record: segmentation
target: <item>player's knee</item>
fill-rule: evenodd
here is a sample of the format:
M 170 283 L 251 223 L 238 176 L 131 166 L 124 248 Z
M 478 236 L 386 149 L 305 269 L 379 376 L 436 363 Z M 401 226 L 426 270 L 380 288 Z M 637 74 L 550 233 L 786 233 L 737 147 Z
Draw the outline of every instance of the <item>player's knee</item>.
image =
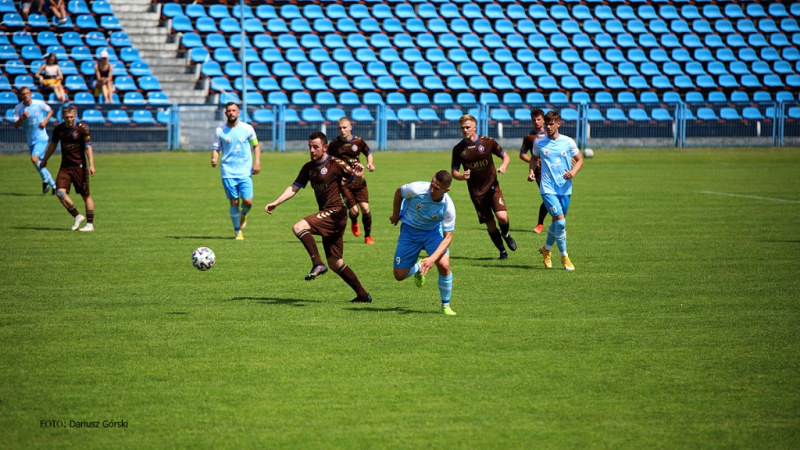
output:
M 553 222 L 555 225 L 556 236 L 562 235 L 565 230 L 566 226 L 566 222 L 565 218 L 562 217 L 561 219 L 555 220 Z
M 343 259 L 335 257 L 329 257 L 325 260 L 327 260 L 328 266 L 331 270 L 338 271 L 344 264 Z
M 408 269 L 401 269 L 395 268 L 393 272 L 394 276 L 397 281 L 402 281 L 406 279 L 408 273 Z
M 56 196 L 60 199 L 64 199 L 66 195 L 66 194 L 65 190 L 61 189 L 60 189 L 56 191 Z
M 451 273 L 450 272 L 450 267 L 449 262 L 439 262 L 438 264 L 437 262 L 437 267 L 438 271 L 441 275 L 446 276 Z
M 243 206 L 248 207 L 248 208 L 252 207 L 252 203 L 253 203 L 252 199 L 242 199 L 242 202 Z

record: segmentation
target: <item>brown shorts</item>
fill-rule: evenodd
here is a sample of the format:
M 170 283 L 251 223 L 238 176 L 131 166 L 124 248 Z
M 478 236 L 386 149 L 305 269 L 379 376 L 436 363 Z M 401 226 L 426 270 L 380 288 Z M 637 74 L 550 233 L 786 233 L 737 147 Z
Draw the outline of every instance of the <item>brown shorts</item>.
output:
M 305 217 L 304 220 L 309 224 L 312 234 L 322 236 L 322 242 L 326 258 L 342 258 L 343 254 L 343 234 L 346 229 L 348 216 L 346 210 L 328 210 L 319 212 Z
M 347 207 L 349 209 L 361 203 L 369 203 L 369 195 L 367 185 L 360 183 L 348 183 L 341 186 L 341 191 Z
M 90 195 L 89 182 L 87 171 L 84 167 L 71 167 L 67 168 L 61 168 L 58 173 L 56 180 L 56 189 L 64 189 L 68 194 L 70 191 L 70 185 L 73 185 L 77 194 L 86 196 Z
M 474 206 L 480 223 L 486 223 L 487 221 L 494 220 L 494 216 L 493 212 L 507 211 L 506 204 L 501 190 L 499 186 L 480 197 L 471 197 Z

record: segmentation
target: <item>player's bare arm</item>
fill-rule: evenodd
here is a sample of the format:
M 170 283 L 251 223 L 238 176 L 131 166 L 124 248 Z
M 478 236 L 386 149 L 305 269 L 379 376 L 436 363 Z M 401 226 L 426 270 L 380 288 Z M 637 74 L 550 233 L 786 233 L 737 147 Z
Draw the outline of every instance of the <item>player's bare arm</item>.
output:
M 52 108 L 50 110 L 42 122 L 39 123 L 39 128 L 40 128 L 44 129 L 47 125 L 49 121 L 52 118 L 54 111 Z
M 466 170 L 463 174 L 457 170 L 452 168 L 451 172 L 452 178 L 462 181 L 467 180 L 470 178 L 471 170 Z
M 93 150 L 91 145 L 86 145 L 85 148 L 86 155 L 89 168 L 89 173 L 92 177 L 95 173 L 95 169 L 93 157 Z
M 256 144 L 254 148 L 254 156 L 252 172 L 253 175 L 258 174 L 260 173 L 261 157 L 261 153 L 260 144 Z
M 277 208 L 277 206 L 290 199 L 299 191 L 300 187 L 293 184 L 286 188 L 282 194 L 275 200 L 265 206 L 265 212 L 271 215 L 273 211 Z
M 403 199 L 401 190 L 403 188 L 398 188 L 395 193 L 394 197 L 393 206 L 393 212 L 390 218 L 390 222 L 395 226 L 399 223 L 400 217 L 400 211 Z
M 529 163 L 531 158 L 527 153 L 528 152 L 523 152 L 521 151 L 519 155 L 520 159 L 526 163 Z
M 443 240 L 442 241 L 434 252 L 428 257 L 424 259 L 420 262 L 420 272 L 425 275 L 442 257 L 452 241 L 453 231 L 444 232 Z
M 372 153 L 371 153 L 367 155 L 367 168 L 370 172 L 374 172 L 375 171 L 375 167 L 373 163 L 373 157 Z
M 29 115 L 28 111 L 24 111 L 20 116 L 18 120 L 13 124 L 14 128 L 17 129 L 21 127 L 24 122 L 29 116 Z
M 505 174 L 508 166 L 510 164 L 511 160 L 510 155 L 509 157 L 508 153 L 504 153 L 502 157 L 503 161 L 501 165 L 497 170 L 499 173 Z
M 539 158 L 535 156 L 530 157 L 529 166 L 529 172 L 528 181 L 531 182 L 535 181 L 535 170 L 538 165 L 539 161 Z
M 218 162 L 219 155 L 219 151 L 215 149 L 213 149 L 211 153 L 211 165 L 214 169 L 217 166 Z
M 572 159 L 575 161 L 571 170 L 565 170 L 565 174 L 563 175 L 564 179 L 568 180 L 573 178 L 581 169 L 583 165 L 583 159 L 580 152 Z
M 52 143 L 49 143 L 44 156 L 43 157 L 40 162 L 40 168 L 46 168 L 47 163 L 49 159 L 52 155 L 56 149 L 56 144 L 51 142 Z

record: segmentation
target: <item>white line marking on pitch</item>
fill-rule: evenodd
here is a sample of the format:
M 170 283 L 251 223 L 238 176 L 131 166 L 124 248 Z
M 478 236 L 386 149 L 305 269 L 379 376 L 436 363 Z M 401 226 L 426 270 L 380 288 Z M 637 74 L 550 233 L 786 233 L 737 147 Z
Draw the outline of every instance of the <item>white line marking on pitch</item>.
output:
M 747 195 L 734 194 L 721 192 L 707 191 L 700 191 L 700 193 L 707 194 L 724 196 L 733 197 L 763 200 L 779 202 L 800 204 L 800 201 L 794 200 L 781 199 L 764 197 Z

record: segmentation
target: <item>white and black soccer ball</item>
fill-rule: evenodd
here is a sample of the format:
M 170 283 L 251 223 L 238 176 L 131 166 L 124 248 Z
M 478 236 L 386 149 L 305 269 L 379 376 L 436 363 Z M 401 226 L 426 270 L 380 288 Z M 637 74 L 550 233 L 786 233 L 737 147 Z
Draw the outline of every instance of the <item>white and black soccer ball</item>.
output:
M 591 148 L 587 148 L 585 149 L 584 150 L 584 158 L 589 159 L 593 158 L 593 156 L 594 154 L 592 149 Z
M 192 263 L 198 270 L 203 271 L 207 270 L 214 266 L 216 259 L 214 252 L 209 248 L 205 247 L 201 247 L 194 250 L 192 254 Z

